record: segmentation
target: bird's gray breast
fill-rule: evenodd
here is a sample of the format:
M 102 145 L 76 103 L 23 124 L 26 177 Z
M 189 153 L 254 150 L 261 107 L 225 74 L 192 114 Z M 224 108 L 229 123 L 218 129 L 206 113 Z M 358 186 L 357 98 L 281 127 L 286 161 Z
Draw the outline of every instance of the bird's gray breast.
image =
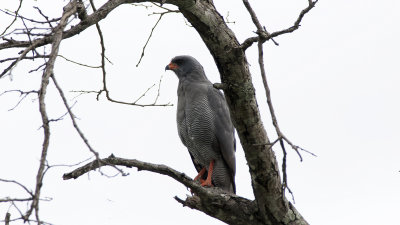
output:
M 215 119 L 215 114 L 210 106 L 210 104 L 207 95 L 207 89 L 203 90 L 201 86 L 200 88 L 189 89 L 191 92 L 183 90 L 178 94 L 178 107 L 177 114 L 178 132 L 181 139 L 184 144 L 188 149 L 195 161 L 204 167 L 213 159 L 219 158 L 219 154 L 212 149 L 216 142 L 214 119 Z

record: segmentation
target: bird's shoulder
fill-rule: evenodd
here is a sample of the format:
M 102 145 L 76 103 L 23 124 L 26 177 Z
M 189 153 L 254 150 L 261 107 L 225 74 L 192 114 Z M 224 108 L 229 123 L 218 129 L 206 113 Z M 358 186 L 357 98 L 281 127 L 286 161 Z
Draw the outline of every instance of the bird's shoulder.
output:
M 220 114 L 229 114 L 229 110 L 223 93 L 219 90 L 213 87 L 212 83 L 207 89 L 207 98 L 209 102 L 211 108 L 212 108 Z

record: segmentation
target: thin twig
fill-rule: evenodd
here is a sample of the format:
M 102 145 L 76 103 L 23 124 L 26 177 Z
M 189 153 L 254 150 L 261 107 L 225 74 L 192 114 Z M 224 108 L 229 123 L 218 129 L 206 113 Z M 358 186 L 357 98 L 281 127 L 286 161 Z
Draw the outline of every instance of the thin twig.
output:
M 178 10 L 172 10 L 163 6 L 162 4 L 160 5 L 156 4 L 155 2 L 151 2 L 151 4 L 157 7 L 167 11 L 167 12 L 171 12 L 176 13 L 181 11 Z
M 31 60 L 39 58 L 49 58 L 49 55 L 37 55 L 33 56 L 26 56 L 21 59 L 29 59 Z M 12 57 L 8 58 L 0 60 L 0 64 L 1 63 L 9 61 L 17 60 L 20 57 Z
M 83 133 L 76 122 L 75 117 L 75 116 L 73 113 L 61 88 L 57 82 L 55 77 L 54 74 L 51 77 L 55 86 L 59 93 L 65 106 L 75 129 L 88 148 L 90 152 L 91 152 L 95 155 L 96 159 L 99 159 L 99 153 L 93 149 L 88 140 Z
M 40 8 L 36 7 L 32 7 L 34 8 L 38 11 L 40 15 L 44 18 L 51 29 L 52 29 L 54 28 L 50 21 L 48 16 L 47 16 L 42 12 Z
M 28 40 L 32 45 L 31 33 L 31 29 L 29 29 L 24 20 L 25 19 L 21 19 L 22 22 L 25 28 L 26 34 L 25 32 L 26 36 L 27 34 Z M 32 51 L 32 56 L 34 57 L 36 54 L 37 53 L 35 48 L 34 48 L 30 51 Z
M 271 33 L 267 32 L 265 28 L 261 29 L 259 27 L 260 23 L 256 24 L 258 30 L 257 32 L 257 36 L 248 38 L 239 46 L 244 50 L 245 50 L 251 46 L 252 46 L 252 44 L 261 40 L 262 42 L 263 43 L 269 40 L 272 40 L 275 44 L 276 45 L 280 45 L 274 41 L 273 38 L 283 34 L 290 33 L 298 29 L 299 28 L 303 18 L 312 8 L 314 8 L 318 0 L 313 1 L 309 0 L 308 1 L 308 6 L 301 11 L 298 17 L 292 26 L 286 29 L 285 29 Z M 247 0 L 243 0 L 244 4 L 245 2 L 246 9 L 247 7 L 245 1 L 249 5 Z M 254 21 L 253 15 L 252 17 L 253 21 Z M 252 15 L 252 13 L 248 12 Z
M 173 106 L 173 104 L 169 102 L 164 104 L 153 104 L 155 103 L 147 104 L 139 104 L 136 102 L 125 102 L 116 100 L 109 98 L 107 99 L 111 102 L 112 102 L 120 104 L 130 105 L 134 106 L 145 107 L 150 107 L 148 106 L 153 107 L 151 106 L 160 107 Z M 142 94 L 142 97 L 144 94 L 146 93 Z
M 92 152 L 95 156 L 97 158 L 95 159 L 100 161 L 101 160 L 99 157 L 99 153 L 93 149 L 93 148 L 89 143 L 88 139 L 86 138 L 84 134 L 79 127 L 75 119 L 75 116 L 72 111 L 65 96 L 63 91 L 57 82 L 55 77 L 54 74 L 51 77 L 58 91 L 67 110 L 71 120 L 73 124 L 73 126 L 85 144 L 91 153 Z M 124 176 L 127 174 L 120 169 L 114 166 L 113 166 L 116 170 Z M 103 175 L 106 175 L 102 173 L 100 173 Z
M 7 110 L 10 111 L 11 111 L 18 107 L 19 105 L 28 95 L 33 93 L 38 94 L 38 91 L 36 90 L 27 91 L 15 90 L 7 90 L 0 94 L 1 97 L 4 94 L 13 92 L 17 92 L 19 93 L 21 98 L 20 99 L 16 104 L 16 105 L 9 109 Z
M 266 92 L 267 102 L 272 120 L 274 126 L 278 136 L 278 139 L 280 143 L 283 153 L 282 171 L 283 177 L 283 185 L 282 183 L 283 195 L 284 193 L 284 189 L 289 188 L 287 184 L 286 162 L 286 151 L 282 138 L 280 129 L 277 120 L 272 103 L 270 91 L 267 81 L 266 76 L 265 67 L 263 57 L 263 45 L 262 41 L 258 41 L 258 49 L 259 65 L 265 91 Z M 301 160 L 302 160 L 300 153 L 299 155 Z M 289 189 L 290 193 L 292 192 Z
M 34 40 L 32 44 L 25 49 L 16 60 L 15 60 L 5 69 L 3 71 L 0 75 L 0 79 L 1 78 L 6 74 L 8 73 L 9 75 L 12 74 L 12 70 L 17 64 L 21 59 L 25 58 L 27 53 L 33 49 L 37 47 L 37 45 L 41 42 Z
M 138 67 L 144 56 L 145 52 L 145 50 L 153 34 L 155 29 L 161 20 L 164 15 L 170 13 L 178 13 L 181 11 L 177 10 L 171 10 L 167 8 L 162 6 L 162 4 L 160 5 L 158 5 L 153 2 L 152 4 L 166 11 L 162 12 L 154 12 L 148 15 L 160 15 L 154 26 L 153 26 L 149 35 L 144 46 L 143 46 L 141 54 L 137 64 L 136 63 L 136 67 Z
M 259 65 L 265 91 L 266 92 L 267 102 L 272 120 L 274 126 L 277 133 L 279 142 L 281 146 L 283 152 L 282 167 L 283 180 L 282 189 L 282 194 L 284 195 L 286 189 L 291 194 L 293 202 L 295 202 L 294 195 L 290 188 L 288 184 L 287 173 L 287 153 L 285 148 L 284 141 L 290 145 L 294 149 L 298 155 L 301 161 L 303 160 L 301 155 L 299 151 L 300 147 L 294 145 L 285 137 L 281 131 L 275 114 L 273 105 L 272 103 L 270 90 L 267 81 L 264 62 L 263 57 L 263 42 L 260 35 L 260 39 L 258 41 Z M 256 24 L 257 28 L 259 26 Z M 310 153 L 309 151 L 306 152 Z
M 163 77 L 163 73 L 160 77 L 160 79 L 158 85 L 157 95 L 153 104 L 156 104 L 160 95 L 161 84 Z
M 295 200 L 294 195 L 290 188 L 288 184 L 287 173 L 287 163 L 286 165 L 287 159 L 287 154 L 286 150 L 284 146 L 284 143 L 280 137 L 279 141 L 283 152 L 282 166 L 283 182 L 282 187 L 282 191 L 283 197 L 285 194 L 285 190 L 289 190 L 288 191 L 291 195 L 293 203 L 295 203 Z
M 14 13 L 15 15 L 13 20 L 12 21 L 4 30 L 0 35 L 1 36 L 3 36 L 12 25 L 14 24 L 18 17 L 19 11 L 21 9 L 23 0 L 20 0 L 19 5 L 17 9 Z
M 105 51 L 105 44 L 103 35 L 100 27 L 98 23 L 96 23 L 96 29 L 97 29 L 100 40 L 101 52 L 101 58 L 102 78 L 103 88 L 99 91 L 84 91 L 80 93 L 96 93 L 97 95 L 97 100 L 99 100 L 99 98 L 102 92 L 105 92 L 106 97 L 108 101 L 121 104 L 137 106 L 143 107 L 152 106 L 171 106 L 173 105 L 169 103 L 163 104 L 138 104 L 137 102 L 153 87 L 151 87 L 140 96 L 133 102 L 126 102 L 113 99 L 110 95 L 110 93 L 107 87 L 107 75 L 105 66 L 105 62 L 106 58 L 109 61 L 106 56 Z M 91 5 L 94 12 L 96 12 L 96 9 L 94 5 L 93 0 L 90 0 Z M 153 33 L 154 28 L 154 26 L 152 31 Z
M 103 89 L 98 92 L 97 96 L 97 100 L 98 100 L 100 95 L 104 90 L 106 93 L 107 100 L 109 98 L 110 98 L 106 83 L 106 77 L 105 60 L 106 56 L 105 55 L 105 48 L 104 39 L 99 23 L 95 23 L 98 34 L 100 39 L 101 53 L 101 63 L 102 75 L 103 85 Z M 95 12 L 97 11 L 95 6 L 93 0 L 90 0 L 90 3 L 93 10 Z
M 24 185 L 14 180 L 1 179 L 0 177 L 0 182 L 13 183 L 19 186 L 26 191 L 29 195 L 33 197 L 33 195 L 32 191 L 31 191 Z
M 133 104 L 135 104 L 146 95 L 148 91 L 152 89 L 155 85 L 154 83 L 153 85 L 149 87 L 146 91 L 133 102 Z
M 88 158 L 83 160 L 76 163 L 70 164 L 56 164 L 52 165 L 48 164 L 47 165 L 48 168 L 59 167 L 72 167 L 80 165 L 83 163 L 84 163 L 94 158 L 92 157 L 94 156 L 92 156 Z
M 5 14 L 13 17 L 16 16 L 19 18 L 26 20 L 33 23 L 41 24 L 45 24 L 49 22 L 52 22 L 53 23 L 58 21 L 62 18 L 56 18 L 45 21 L 40 21 L 25 17 L 21 15 L 14 13 L 16 12 L 12 13 L 11 13 L 5 10 L 1 9 L 0 8 L 0 12 L 6 13 Z M 0 36 L 6 35 L 8 34 L 3 34 L 1 35 Z M 40 29 L 42 28 L 37 28 Z
M 66 39 L 76 35 L 102 19 L 103 19 L 112 11 L 120 5 L 127 2 L 123 0 L 117 0 L 115 1 L 109 1 L 103 4 L 103 6 L 97 11 L 91 14 L 83 21 L 81 21 L 77 24 L 73 26 L 68 30 L 63 33 L 63 39 Z M 4 49 L 29 47 L 31 44 L 27 41 L 19 41 L 11 39 L 6 39 L 6 43 L 0 43 L 0 50 Z M 35 39 L 35 47 L 40 47 L 52 43 L 54 38 L 51 34 L 41 38 Z
M 165 13 L 161 13 L 157 21 L 154 26 L 153 26 L 146 42 L 144 46 L 143 47 L 141 55 L 139 60 L 137 64 L 136 63 L 136 67 L 138 67 L 141 61 L 144 56 L 145 50 L 152 36 L 155 29 Z
M 277 120 L 272 103 L 270 91 L 267 81 L 266 76 L 265 67 L 263 57 L 263 42 L 264 44 L 263 38 L 267 33 L 265 27 L 262 26 L 250 4 L 247 0 L 242 0 L 251 17 L 253 22 L 257 28 L 257 32 L 256 32 L 259 36 L 258 40 L 259 64 L 261 74 L 263 81 L 264 88 L 266 92 L 267 101 L 271 115 L 272 120 L 278 136 L 278 140 L 280 141 L 282 148 L 285 152 L 283 140 L 285 141 L 296 151 L 299 156 L 302 162 L 302 157 L 298 150 L 303 148 L 294 145 L 284 136 L 279 127 Z M 309 0 L 309 6 L 307 10 L 303 10 L 298 19 L 296 20 L 295 25 L 298 26 L 305 13 L 309 11 L 316 3 Z
M 82 66 L 90 68 L 93 68 L 97 69 L 102 67 L 100 66 L 93 66 L 77 62 L 67 58 L 61 55 L 57 55 L 60 57 L 64 59 L 69 62 L 76 64 L 80 66 Z
M 249 0 L 243 0 L 243 2 L 251 17 L 251 18 L 257 29 L 257 33 L 259 38 L 264 38 L 264 39 L 268 37 L 269 33 L 267 32 L 266 28 L 262 26 L 258 18 L 257 17 L 255 12 L 250 5 L 251 4 L 247 1 Z M 279 45 L 276 41 L 271 38 L 275 45 Z M 251 45 L 250 42 L 249 44 Z
M 6 197 L 8 198 L 0 199 L 0 203 L 5 202 L 21 202 L 32 201 L 33 199 L 33 197 L 27 198 L 10 198 Z
M 168 103 L 160 104 L 150 103 L 152 104 L 139 104 L 136 102 L 126 102 L 113 99 L 109 97 L 108 96 L 107 100 L 114 103 L 128 105 L 142 107 L 162 107 L 173 106 L 173 104 L 169 102 Z M 81 90 L 77 91 L 70 91 L 74 93 L 79 93 L 78 95 L 73 98 L 76 98 L 84 94 L 96 94 L 97 96 L 102 92 L 105 90 L 96 91 L 90 90 Z M 135 101 L 139 99 L 138 97 Z M 144 94 L 140 95 L 143 96 L 143 95 Z

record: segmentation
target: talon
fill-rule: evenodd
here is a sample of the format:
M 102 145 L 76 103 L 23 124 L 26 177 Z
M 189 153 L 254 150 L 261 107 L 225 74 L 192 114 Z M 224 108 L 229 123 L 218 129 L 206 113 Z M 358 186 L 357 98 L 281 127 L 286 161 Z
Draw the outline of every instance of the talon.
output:
M 202 180 L 205 181 L 201 183 L 201 186 L 205 187 L 203 186 L 212 187 L 214 186 L 211 182 L 207 182 L 207 180 Z
M 194 179 L 194 181 L 199 180 L 199 178 L 201 182 L 201 178 L 204 174 L 206 170 L 206 168 L 202 168 L 200 172 L 198 174 Z
M 201 184 L 205 181 L 204 180 L 200 178 L 204 175 L 204 174 L 206 170 L 206 168 L 202 168 L 200 172 L 198 174 L 193 180 L 195 181 L 199 180 Z M 190 189 L 191 194 L 193 195 L 193 191 Z

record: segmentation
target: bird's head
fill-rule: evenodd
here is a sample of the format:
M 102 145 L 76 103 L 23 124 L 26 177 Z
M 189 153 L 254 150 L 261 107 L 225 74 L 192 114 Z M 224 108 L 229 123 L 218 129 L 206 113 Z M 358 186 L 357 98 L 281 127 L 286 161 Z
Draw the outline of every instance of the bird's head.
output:
M 181 55 L 183 56 L 178 56 L 174 57 L 171 61 L 165 68 L 165 70 L 172 70 L 177 76 L 181 81 L 181 79 L 202 80 L 208 80 L 205 75 L 202 65 L 194 58 L 191 56 L 185 55 Z

